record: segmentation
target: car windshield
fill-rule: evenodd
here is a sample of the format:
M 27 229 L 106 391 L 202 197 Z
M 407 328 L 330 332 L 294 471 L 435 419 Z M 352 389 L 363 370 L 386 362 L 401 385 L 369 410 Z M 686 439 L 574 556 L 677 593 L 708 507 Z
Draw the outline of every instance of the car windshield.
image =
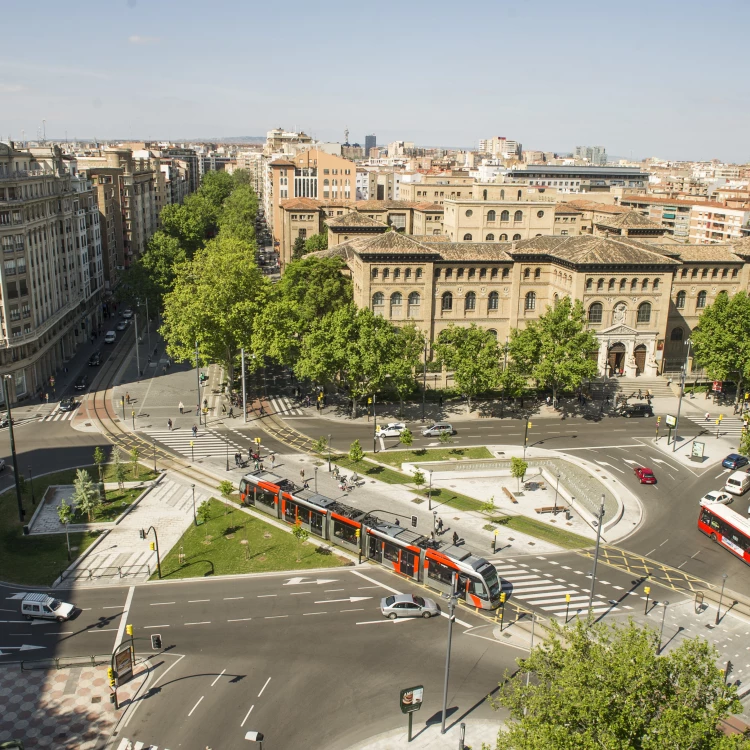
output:
M 62 602 L 58 600 L 54 599 L 49 605 L 51 610 L 56 610 L 61 606 Z
M 395 597 L 393 596 L 389 596 L 385 598 L 385 602 L 386 606 L 391 606 L 394 602 L 395 601 Z
M 651 477 L 653 476 L 653 472 L 649 470 L 644 470 L 643 474 L 647 477 Z
M 498 597 L 500 592 L 500 585 L 496 570 L 492 565 L 488 564 L 478 571 L 486 583 L 489 590 L 491 599 L 494 599 Z
M 421 607 L 425 606 L 425 599 L 419 596 L 413 596 L 413 599 L 414 603 Z

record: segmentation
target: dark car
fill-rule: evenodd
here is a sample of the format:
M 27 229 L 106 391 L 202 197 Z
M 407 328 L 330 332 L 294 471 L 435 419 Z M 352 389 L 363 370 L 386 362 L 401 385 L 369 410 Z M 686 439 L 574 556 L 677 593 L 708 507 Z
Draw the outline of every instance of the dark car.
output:
M 60 401 L 59 406 L 59 412 L 66 412 L 74 410 L 79 404 L 72 398 L 65 398 Z
M 88 361 L 88 366 L 99 366 L 101 363 L 101 352 L 96 352 L 91 355 Z
M 737 454 L 733 453 L 728 455 L 722 462 L 722 467 L 730 469 L 737 469 L 743 466 L 748 465 L 749 462 L 747 457 Z
M 628 405 L 624 407 L 622 412 L 623 416 L 628 418 L 635 417 L 653 417 L 653 411 L 651 406 L 647 404 L 634 404 L 632 405 Z
M 88 385 L 88 378 L 86 375 L 82 375 L 75 381 L 74 388 L 77 390 L 85 390 Z

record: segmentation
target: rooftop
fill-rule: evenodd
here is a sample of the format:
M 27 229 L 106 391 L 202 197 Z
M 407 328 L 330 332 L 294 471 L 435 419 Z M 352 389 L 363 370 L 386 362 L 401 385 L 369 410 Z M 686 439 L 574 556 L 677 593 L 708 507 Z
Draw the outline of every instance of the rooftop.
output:
M 657 230 L 663 232 L 667 230 L 659 224 L 644 216 L 639 212 L 634 210 L 630 210 L 598 222 L 596 226 L 601 226 L 606 228 L 625 229 L 642 229 Z
M 348 228 L 363 227 L 387 230 L 388 225 L 380 221 L 373 219 L 366 215 L 356 211 L 352 211 L 340 217 L 330 217 L 325 221 L 329 228 Z

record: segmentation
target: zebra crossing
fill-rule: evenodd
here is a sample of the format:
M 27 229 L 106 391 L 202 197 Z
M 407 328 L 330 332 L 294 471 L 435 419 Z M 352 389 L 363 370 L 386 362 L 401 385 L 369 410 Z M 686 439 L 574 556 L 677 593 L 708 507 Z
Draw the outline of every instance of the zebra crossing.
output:
M 275 413 L 284 416 L 305 416 L 303 411 L 299 408 L 293 405 L 289 398 L 284 396 L 273 396 L 268 398 L 273 406 Z
M 200 427 L 195 438 L 190 428 L 176 428 L 171 431 L 167 430 L 140 430 L 143 434 L 167 447 L 171 450 L 190 459 L 200 459 L 214 457 L 225 457 L 228 443 L 230 448 L 242 451 L 242 447 L 237 443 L 205 427 Z
M 544 561 L 545 567 L 552 565 L 559 566 L 560 573 L 569 577 L 571 573 L 581 577 L 581 585 L 572 583 L 566 578 L 556 577 L 554 572 L 544 572 L 539 568 L 532 567 L 534 563 L 523 563 L 511 558 L 489 560 L 495 566 L 502 583 L 502 589 L 510 601 L 514 600 L 541 611 L 551 616 L 562 617 L 574 617 L 578 614 L 585 615 L 588 611 L 590 580 L 588 572 L 573 569 L 569 566 L 544 558 L 538 558 Z M 596 614 L 603 613 L 616 609 L 631 610 L 635 607 L 625 601 L 620 601 L 625 596 L 634 596 L 645 599 L 635 592 L 625 592 L 624 587 L 597 578 L 597 589 L 607 586 L 617 592 L 611 599 L 600 593 L 595 593 L 592 612 Z M 570 595 L 570 603 L 566 603 L 566 595 Z
M 42 422 L 63 421 L 68 421 L 72 419 L 76 412 L 78 407 L 72 410 L 63 412 L 59 410 L 59 405 L 58 403 L 50 414 L 40 417 L 38 421 Z
M 141 741 L 133 741 L 123 738 L 115 750 L 159 750 L 158 746 L 150 744 L 146 744 Z M 168 750 L 166 747 L 161 750 Z
M 739 417 L 735 417 L 725 416 L 718 427 L 720 436 L 741 437 L 744 421 Z M 715 435 L 717 430 L 716 417 L 712 415 L 708 421 L 703 417 L 697 415 L 688 417 L 689 420 L 704 430 Z

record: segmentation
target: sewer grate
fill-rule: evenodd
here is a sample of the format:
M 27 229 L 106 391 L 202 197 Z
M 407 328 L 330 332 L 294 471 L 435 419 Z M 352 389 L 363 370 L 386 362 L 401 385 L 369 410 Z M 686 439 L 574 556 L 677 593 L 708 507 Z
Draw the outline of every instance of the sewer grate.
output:
M 93 696 L 91 700 L 92 704 L 96 704 L 101 702 L 101 696 Z

